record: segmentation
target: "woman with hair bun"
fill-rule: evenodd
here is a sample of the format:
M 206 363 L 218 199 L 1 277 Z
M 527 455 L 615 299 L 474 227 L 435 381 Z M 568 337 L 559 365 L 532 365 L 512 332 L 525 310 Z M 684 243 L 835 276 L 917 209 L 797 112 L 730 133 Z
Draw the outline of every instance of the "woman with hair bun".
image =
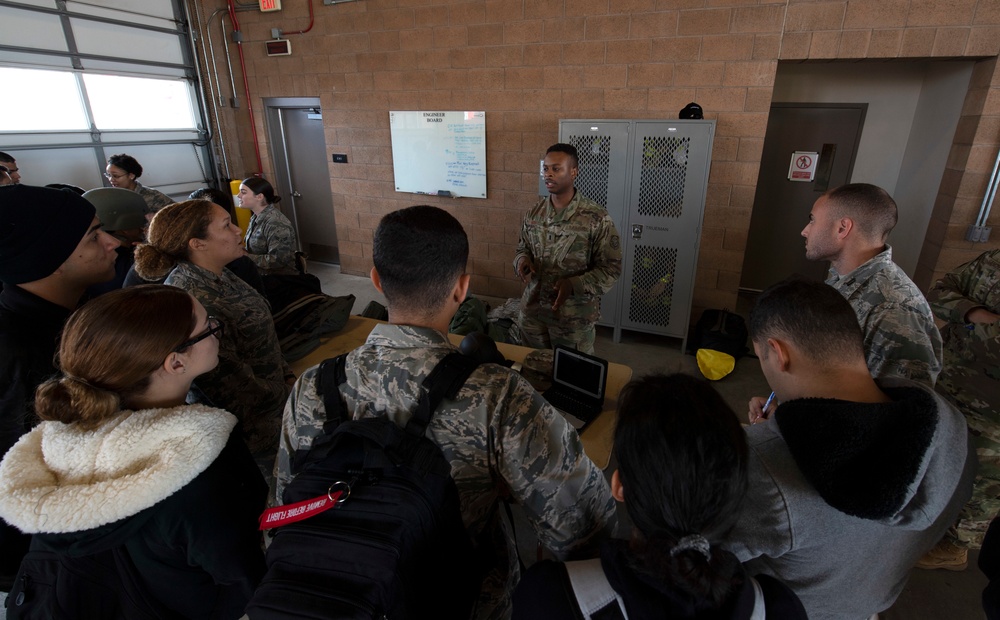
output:
M 184 403 L 193 379 L 217 366 L 219 339 L 227 328 L 190 295 L 172 286 L 150 285 L 117 290 L 94 299 L 72 315 L 64 328 L 59 351 L 60 375 L 38 387 L 34 408 L 42 422 L 10 449 L 0 464 L 0 517 L 32 536 L 32 550 L 50 551 L 69 558 L 113 556 L 122 562 L 100 563 L 102 570 L 138 580 L 142 604 L 158 611 L 158 617 L 239 618 L 265 568 L 256 519 L 264 505 L 266 487 L 244 443 L 235 435 L 236 417 L 220 409 Z M 89 592 L 59 594 L 58 600 L 74 599 L 87 608 L 54 610 L 58 617 L 121 617 L 136 601 L 99 600 Z M 17 614 L 16 607 L 38 605 L 54 596 L 31 574 L 32 563 L 24 561 L 7 604 L 9 613 Z
M 226 330 L 221 339 L 218 366 L 201 377 L 196 384 L 212 404 L 226 409 L 239 419 L 249 447 L 265 477 L 272 471 L 277 448 L 282 413 L 294 375 L 282 355 L 268 303 L 259 293 L 229 271 L 224 265 L 244 254 L 240 231 L 224 208 L 206 200 L 191 200 L 167 206 L 155 215 L 148 230 L 147 241 L 136 248 L 135 267 L 138 275 L 146 279 L 166 278 L 163 283 L 184 289 L 201 302 L 211 314 L 226 323 Z
M 142 176 L 143 168 L 135 158 L 130 155 L 122 153 L 113 155 L 109 157 L 104 176 L 108 179 L 112 187 L 121 188 L 136 192 L 143 198 L 147 205 L 148 213 L 147 218 L 164 207 L 174 202 L 169 196 L 153 188 L 143 186 L 137 179 Z
M 276 275 L 294 275 L 298 273 L 295 260 L 297 245 L 296 235 L 291 222 L 275 205 L 282 199 L 276 195 L 272 186 L 267 180 L 259 177 L 250 177 L 243 180 L 239 189 L 239 206 L 252 212 L 245 239 L 245 246 L 249 257 L 257 266 L 263 276 Z
M 748 450 L 744 433 L 734 413 L 709 384 L 687 375 L 650 375 L 629 383 L 621 393 L 613 448 L 620 465 L 611 478 L 612 495 L 624 504 L 634 525 L 630 541 L 613 540 L 602 547 L 600 559 L 571 563 L 540 562 L 527 571 L 514 594 L 514 620 L 554 620 L 595 617 L 641 619 L 650 618 L 746 620 L 764 618 L 805 619 L 807 614 L 796 596 L 788 587 L 768 575 L 749 576 L 734 554 L 720 547 L 738 519 L 747 484 Z

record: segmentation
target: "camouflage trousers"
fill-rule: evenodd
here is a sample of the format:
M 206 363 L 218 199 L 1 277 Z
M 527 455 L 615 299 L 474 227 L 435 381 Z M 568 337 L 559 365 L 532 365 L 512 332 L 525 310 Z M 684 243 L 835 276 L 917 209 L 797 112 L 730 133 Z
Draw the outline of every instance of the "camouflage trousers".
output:
M 972 447 L 977 451 L 978 469 L 974 482 L 972 496 L 960 513 L 958 522 L 950 528 L 945 536 L 946 540 L 959 547 L 978 549 L 991 522 L 1000 512 L 1000 420 L 994 415 L 985 415 L 980 411 L 973 411 L 957 402 L 950 394 L 944 393 L 963 413 L 969 425 Z M 944 387 L 939 384 L 938 391 L 945 392 Z
M 518 321 L 523 346 L 539 349 L 550 349 L 560 345 L 578 350 L 588 354 L 594 354 L 595 332 L 594 322 L 588 318 L 576 316 L 563 316 L 548 308 L 536 306 L 527 314 L 522 307 Z

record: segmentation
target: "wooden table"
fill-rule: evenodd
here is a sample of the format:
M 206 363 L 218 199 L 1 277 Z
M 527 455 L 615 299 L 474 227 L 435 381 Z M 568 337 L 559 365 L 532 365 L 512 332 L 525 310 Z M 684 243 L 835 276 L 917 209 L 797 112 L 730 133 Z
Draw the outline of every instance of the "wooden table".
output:
M 580 435 L 586 454 L 602 469 L 609 466 L 619 393 L 627 382 L 631 379 L 632 371 L 627 365 L 609 362 L 609 370 L 604 408 L 601 414 L 588 425 Z M 332 336 L 318 348 L 305 357 L 290 364 L 297 375 L 329 358 L 348 352 L 363 345 L 372 329 L 382 321 L 352 315 L 343 329 Z M 507 359 L 520 363 L 533 349 L 521 346 L 497 342 L 497 347 Z M 464 336 L 449 334 L 449 339 L 458 346 Z

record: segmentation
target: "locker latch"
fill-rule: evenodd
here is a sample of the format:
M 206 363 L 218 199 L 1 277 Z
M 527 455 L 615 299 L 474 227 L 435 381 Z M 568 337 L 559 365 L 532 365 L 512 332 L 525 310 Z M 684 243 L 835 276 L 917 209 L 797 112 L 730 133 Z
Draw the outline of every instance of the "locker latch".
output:
M 632 227 L 632 239 L 640 239 L 642 235 L 643 225 L 638 224 L 634 224 Z

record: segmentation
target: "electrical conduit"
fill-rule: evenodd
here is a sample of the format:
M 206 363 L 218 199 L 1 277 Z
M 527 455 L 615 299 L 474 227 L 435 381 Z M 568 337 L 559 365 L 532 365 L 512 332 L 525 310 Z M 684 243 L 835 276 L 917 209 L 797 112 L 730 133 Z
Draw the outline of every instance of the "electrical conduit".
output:
M 262 174 L 262 163 L 259 143 L 252 105 L 244 54 L 242 47 L 242 35 L 236 13 L 236 8 L 233 0 L 227 0 L 230 19 L 232 23 L 234 33 L 239 33 L 237 43 L 242 74 L 244 82 L 247 108 L 249 115 L 251 129 L 255 151 L 257 168 L 254 174 L 258 175 Z

